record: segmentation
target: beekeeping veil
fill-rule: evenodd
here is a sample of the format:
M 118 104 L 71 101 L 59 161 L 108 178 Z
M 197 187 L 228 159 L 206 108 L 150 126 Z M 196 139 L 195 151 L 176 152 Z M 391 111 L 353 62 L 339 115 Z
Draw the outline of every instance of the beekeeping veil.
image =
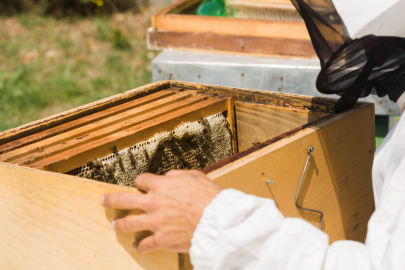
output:
M 316 83 L 317 88 L 321 93 L 330 94 L 337 94 L 342 96 L 334 107 L 337 113 L 353 106 L 360 97 L 365 97 L 372 93 L 382 97 L 386 95 L 392 100 L 396 102 L 405 90 L 405 14 L 405 0 L 295 0 L 291 0 L 301 15 L 305 22 L 315 50 L 320 60 L 321 70 Z

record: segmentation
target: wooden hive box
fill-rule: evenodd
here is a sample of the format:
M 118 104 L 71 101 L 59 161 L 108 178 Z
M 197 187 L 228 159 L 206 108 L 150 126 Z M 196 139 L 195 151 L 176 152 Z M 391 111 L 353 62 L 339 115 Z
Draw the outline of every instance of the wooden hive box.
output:
M 302 218 L 319 227 L 319 215 L 298 209 L 295 205 L 295 196 L 307 157 L 308 146 L 314 147 L 304 179 L 298 202 L 301 206 L 322 211 L 324 215 L 323 231 L 329 235 L 331 243 L 344 238 L 364 242 L 367 230 L 367 223 L 374 209 L 374 204 L 371 179 L 371 170 L 375 148 L 373 104 L 359 102 L 352 108 L 339 114 L 332 112 L 335 100 L 322 98 L 168 81 L 160 81 L 7 131 L 0 133 L 0 188 L 2 192 L 0 216 L 0 269 L 192 269 L 188 255 L 159 251 L 144 255 L 135 254 L 130 248 L 135 238 L 141 235 L 115 233 L 111 228 L 111 220 L 132 213 L 128 211 L 105 209 L 98 203 L 103 193 L 124 191 L 138 193 L 137 189 L 72 176 L 63 173 L 80 165 L 86 159 L 103 157 L 109 151 L 108 147 L 113 141 L 120 149 L 131 144 L 130 140 L 144 140 L 153 133 L 171 129 L 183 121 L 193 121 L 220 112 L 226 112 L 233 138 L 233 155 L 202 169 L 210 178 L 225 188 L 234 188 L 250 194 L 273 199 L 284 216 Z M 63 159 L 63 154 L 76 158 Z
M 148 48 L 158 50 L 166 48 L 180 48 L 231 51 L 245 53 L 268 54 L 316 57 L 307 29 L 303 21 L 287 21 L 272 19 L 256 19 L 225 17 L 203 16 L 195 15 L 195 11 L 203 0 L 179 0 L 171 5 L 153 14 L 151 19 L 152 25 L 147 34 Z M 258 1 L 245 0 L 231 2 L 241 2 L 246 5 L 271 5 L 291 9 L 295 12 L 295 8 L 289 0 L 268 0 Z

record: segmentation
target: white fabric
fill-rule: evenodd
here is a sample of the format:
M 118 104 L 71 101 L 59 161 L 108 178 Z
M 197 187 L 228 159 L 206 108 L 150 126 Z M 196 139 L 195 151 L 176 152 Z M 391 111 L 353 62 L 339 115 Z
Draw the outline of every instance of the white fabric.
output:
M 404 14 L 405 10 L 405 0 L 356 0 L 352 1 L 344 0 L 332 0 L 348 31 L 349 35 L 352 39 L 359 38 L 366 35 L 387 36 L 405 37 L 405 18 Z
M 243 269 L 296 270 L 300 269 L 317 270 L 353 270 L 368 269 L 378 270 L 405 269 L 405 119 L 401 118 L 396 126 L 388 135 L 376 153 L 373 171 L 373 179 L 376 201 L 376 209 L 369 222 L 366 244 L 350 241 L 336 241 L 332 245 L 328 245 L 328 236 L 312 225 L 300 219 L 283 217 L 275 205 L 274 201 L 253 196 L 231 189 L 223 190 L 204 211 L 202 218 L 194 234 L 190 251 L 191 260 L 195 270 L 210 269 L 217 270 L 236 269 Z

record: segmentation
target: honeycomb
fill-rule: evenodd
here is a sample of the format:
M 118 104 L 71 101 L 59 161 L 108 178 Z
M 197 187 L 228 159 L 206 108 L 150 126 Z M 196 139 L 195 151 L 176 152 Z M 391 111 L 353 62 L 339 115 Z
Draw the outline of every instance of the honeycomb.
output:
M 232 155 L 232 147 L 231 134 L 228 121 L 222 113 L 194 122 L 188 123 L 184 123 L 171 132 L 165 132 L 154 136 L 148 140 L 134 145 L 119 152 L 113 144 L 111 147 L 112 154 L 102 158 L 97 159 L 67 173 L 68 174 L 125 186 L 134 186 L 134 179 L 141 173 L 148 172 L 163 175 L 171 169 L 201 169 Z

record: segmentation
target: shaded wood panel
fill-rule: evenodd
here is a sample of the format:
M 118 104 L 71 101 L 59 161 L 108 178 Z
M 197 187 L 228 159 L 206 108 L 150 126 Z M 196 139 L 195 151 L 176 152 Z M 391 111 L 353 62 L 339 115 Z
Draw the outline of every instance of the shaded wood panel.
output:
M 40 141 L 59 134 L 64 133 L 77 128 L 84 126 L 93 122 L 101 120 L 115 115 L 120 113 L 149 103 L 175 94 L 175 91 L 166 90 L 162 90 L 162 91 L 143 97 L 125 103 L 81 118 L 60 125 L 53 128 L 50 128 L 41 132 L 33 134 L 11 142 L 6 144 L 0 145 L 0 153 L 8 152 L 20 147 Z
M 222 112 L 226 112 L 229 108 L 229 103 L 232 97 L 216 97 L 198 103 L 188 107 L 168 114 L 163 116 L 157 117 L 153 120 L 110 135 L 87 143 L 80 146 L 49 157 L 31 164 L 28 166 L 45 170 L 64 173 L 81 166 L 89 160 L 106 156 L 111 153 L 110 147 L 114 144 L 120 150 L 134 145 L 140 142 L 148 140 L 154 135 L 161 132 L 166 132 L 173 131 L 176 127 L 185 122 L 191 122 L 196 121 L 202 117 L 204 118 Z
M 246 155 L 242 152 L 203 170 L 212 179 L 225 188 L 234 188 L 261 197 L 274 199 L 278 208 L 286 217 L 299 217 L 311 222 L 314 226 L 319 226 L 319 215 L 297 209 L 294 202 L 297 189 L 307 156 L 307 148 L 312 145 L 315 149 L 311 157 L 299 199 L 299 204 L 307 208 L 318 210 L 324 212 L 324 225 L 322 230 L 328 234 L 331 242 L 344 239 L 354 240 L 364 242 L 366 237 L 368 221 L 374 210 L 374 202 L 371 177 L 371 172 L 375 148 L 374 129 L 374 109 L 372 104 L 361 103 L 354 108 L 335 116 L 331 116 L 319 123 L 274 143 L 263 143 L 264 147 L 256 147 L 257 150 Z M 265 183 L 268 179 L 273 179 L 273 184 Z
M 116 218 L 138 213 L 129 211 L 105 210 L 100 204 L 100 198 L 104 193 L 119 192 L 128 192 L 139 193 L 136 189 L 117 186 L 61 174 L 47 172 L 8 164 L 0 163 L 0 174 L 2 195 L 0 199 L 1 208 L 0 213 L 0 222 L 1 226 L 0 235 L 0 269 L 19 269 L 63 270 L 80 269 L 161 270 L 178 270 L 190 269 L 189 261 L 176 253 L 158 251 L 145 255 L 141 255 L 132 251 L 131 247 L 136 238 L 143 237 L 144 233 L 136 234 L 120 233 L 116 234 L 111 227 L 111 221 Z M 179 266 L 180 258 L 182 258 L 183 266 Z
M 237 127 L 239 150 L 242 151 L 252 146 L 256 143 L 266 141 L 298 127 L 314 121 L 327 115 L 326 113 L 297 110 L 286 108 L 281 108 L 274 106 L 248 103 L 236 102 L 235 110 Z

